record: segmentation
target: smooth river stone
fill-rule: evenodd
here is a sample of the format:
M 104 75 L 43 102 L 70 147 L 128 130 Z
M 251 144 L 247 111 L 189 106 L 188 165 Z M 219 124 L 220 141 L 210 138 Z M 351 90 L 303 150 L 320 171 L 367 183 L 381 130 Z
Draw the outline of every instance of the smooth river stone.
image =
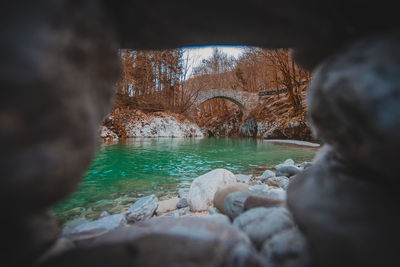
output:
M 176 208 L 184 208 L 189 206 L 187 198 L 180 198 L 178 202 L 176 204 Z
M 270 238 L 274 235 L 282 231 L 294 226 L 293 218 L 289 212 L 286 208 L 280 207 L 266 208 L 260 207 L 251 209 L 243 213 L 239 216 L 233 221 L 233 225 L 247 234 L 256 247 L 260 248 L 265 241 Z
M 238 216 L 243 212 L 244 203 L 249 195 L 257 193 L 254 191 L 246 190 L 248 191 L 239 191 L 231 193 L 227 195 L 224 201 L 224 213 L 229 216 L 232 220 Z
M 284 189 L 280 188 L 271 188 L 270 186 L 266 185 L 262 184 L 264 185 L 257 185 L 251 186 L 248 188 L 252 191 L 257 192 L 257 194 L 263 195 L 270 198 L 283 201 L 286 201 L 287 196 L 287 192 Z
M 266 192 L 257 190 L 253 190 L 239 191 L 234 192 L 227 195 L 224 201 L 224 214 L 228 215 L 232 219 L 234 219 L 245 211 L 245 204 L 248 198 L 254 196 L 258 196 L 263 197 L 263 203 L 265 204 L 267 198 L 270 206 L 282 206 L 283 201 L 282 200 L 271 197 L 271 191 L 276 189 L 271 189 Z M 248 204 L 248 209 L 252 204 Z M 267 205 L 258 205 L 264 207 Z
M 215 193 L 213 201 L 214 206 L 221 212 L 225 214 L 226 212 L 224 206 L 225 204 L 225 200 L 228 195 L 234 192 L 247 191 L 249 190 L 249 186 L 246 184 L 240 183 L 236 183 L 224 187 L 220 189 Z
M 158 202 L 158 206 L 156 210 L 157 215 L 158 214 L 162 214 L 167 212 L 170 211 L 177 209 L 177 205 L 180 199 L 177 197 L 175 197 L 173 198 L 161 201 Z
M 297 167 L 293 165 L 289 165 L 281 164 L 276 166 L 275 167 L 276 171 L 276 175 L 277 177 L 282 176 L 290 177 L 295 175 L 301 171 L 300 168 Z
M 271 177 L 266 180 L 266 183 L 271 186 L 274 186 L 279 187 L 285 190 L 286 190 L 289 184 L 289 178 L 285 176 L 274 176 L 276 177 Z
M 260 180 L 261 182 L 265 182 L 268 178 L 273 177 L 275 176 L 275 172 L 274 172 L 270 170 L 265 170 L 263 174 L 261 175 Z
M 237 182 L 248 184 L 253 177 L 253 175 L 252 175 L 236 174 L 235 177 L 236 175 Z
M 157 208 L 158 202 L 158 198 L 154 195 L 148 195 L 150 196 L 143 197 L 137 200 L 129 209 L 125 214 L 128 222 L 132 223 L 148 219 L 152 217 Z

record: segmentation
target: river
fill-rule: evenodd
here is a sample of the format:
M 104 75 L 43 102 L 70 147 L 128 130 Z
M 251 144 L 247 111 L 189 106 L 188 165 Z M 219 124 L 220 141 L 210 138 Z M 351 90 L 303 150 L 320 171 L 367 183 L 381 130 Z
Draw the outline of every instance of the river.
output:
M 269 143 L 261 139 L 221 137 L 223 138 L 137 138 L 111 144 L 102 144 L 96 156 L 75 193 L 55 207 L 54 211 L 61 224 L 75 218 L 84 216 L 89 219 L 95 219 L 103 210 L 112 213 L 120 212 L 131 204 L 135 199 L 144 195 L 155 194 L 161 199 L 177 195 L 177 189 L 189 187 L 194 178 L 216 168 L 225 168 L 236 174 L 253 174 L 258 175 L 262 173 L 263 166 L 274 166 L 291 157 L 296 163 L 312 160 L 317 149 L 293 145 Z

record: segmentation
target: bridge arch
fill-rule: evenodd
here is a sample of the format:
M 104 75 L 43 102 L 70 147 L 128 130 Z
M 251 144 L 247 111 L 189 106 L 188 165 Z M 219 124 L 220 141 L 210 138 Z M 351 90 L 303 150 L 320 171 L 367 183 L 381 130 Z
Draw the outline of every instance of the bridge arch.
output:
M 246 114 L 250 113 L 253 108 L 257 105 L 259 98 L 258 94 L 249 92 L 236 90 L 219 88 L 221 89 L 217 89 L 203 90 L 198 92 L 197 97 L 194 103 L 197 107 L 198 106 L 207 101 L 213 99 L 217 98 L 221 98 L 226 99 L 238 105 L 245 115 Z
M 214 99 L 218 99 L 218 98 L 222 99 L 226 99 L 236 104 L 242 111 L 246 110 L 246 109 L 243 103 L 239 102 L 241 101 L 230 97 L 224 96 L 213 96 L 215 97 L 203 98 L 202 101 L 197 102 L 196 106 L 198 106 L 210 100 Z

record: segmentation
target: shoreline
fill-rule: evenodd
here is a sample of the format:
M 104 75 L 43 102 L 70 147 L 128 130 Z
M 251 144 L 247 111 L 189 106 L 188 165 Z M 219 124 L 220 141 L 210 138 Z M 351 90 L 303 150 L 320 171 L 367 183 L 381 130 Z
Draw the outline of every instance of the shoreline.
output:
M 236 136 L 129 136 L 131 137 L 127 137 L 116 139 L 118 140 L 113 140 L 112 141 L 113 142 L 117 142 L 132 139 L 139 139 L 144 138 L 142 139 L 160 138 L 165 139 L 169 138 L 174 139 L 193 139 L 214 138 L 244 138 L 249 139 L 247 138 L 259 139 L 268 142 L 274 143 L 278 143 L 293 144 L 301 146 L 318 147 L 322 147 L 322 144 L 307 141 L 292 139 L 265 139 L 261 137 Z M 107 138 L 100 138 L 100 140 L 106 143 L 111 141 L 106 139 Z
M 301 146 L 312 147 L 317 148 L 322 147 L 322 145 L 318 143 L 316 143 L 305 141 L 289 139 L 265 139 L 263 140 L 270 143 L 274 143 L 291 144 Z
M 61 206 L 57 207 L 58 210 L 57 215 L 60 225 L 63 225 L 76 218 L 80 215 L 91 221 L 96 219 L 101 212 L 106 211 L 112 213 L 112 214 L 120 212 L 128 208 L 128 200 L 132 199 L 136 200 L 150 192 L 144 189 L 139 191 L 125 192 L 122 194 L 116 194 L 112 197 L 109 197 L 106 193 L 104 198 L 96 198 L 89 204 L 78 201 L 70 202 L 76 206 L 68 205 L 70 206 Z M 106 145 L 110 143 L 117 144 L 117 143 L 134 142 L 138 140 L 143 140 L 143 142 L 148 142 L 145 140 L 163 140 L 167 143 L 175 139 L 182 140 L 187 139 L 190 144 L 199 142 L 206 139 L 225 139 L 230 137 L 161 137 L 133 137 L 111 142 L 100 142 Z M 310 155 L 313 155 L 318 148 L 308 146 L 296 147 L 286 143 L 297 142 L 299 140 L 284 140 L 286 144 L 280 145 L 273 145 L 270 147 L 263 141 L 270 141 L 261 138 L 235 137 L 233 138 L 239 140 L 247 140 L 252 144 L 256 143 L 267 149 L 272 149 L 276 146 L 278 150 L 287 145 L 287 149 L 294 149 L 304 151 L 311 151 Z M 274 169 L 273 165 L 279 163 L 277 162 L 269 164 L 266 162 L 262 162 L 256 165 L 251 164 L 246 168 L 239 170 L 230 170 L 236 174 L 242 174 L 246 175 L 259 176 L 267 169 L 272 170 Z M 169 185 L 164 189 L 154 189 L 151 193 L 156 194 L 160 201 L 169 199 L 177 196 L 179 189 L 190 187 L 190 181 L 184 186 L 176 184 L 175 186 Z M 301 160 L 311 161 L 311 158 L 305 158 Z M 214 168 L 225 168 L 219 165 Z M 276 140 L 272 140 L 272 142 L 276 142 Z
M 260 176 L 237 174 L 222 168 L 215 169 L 197 177 L 191 184 L 190 188 L 178 190 L 178 194 L 163 200 L 159 199 L 154 193 L 136 199 L 125 209 L 117 213 L 102 212 L 97 219 L 90 221 L 83 217 L 78 218 L 64 225 L 58 237 L 57 244 L 68 244 L 65 251 L 78 247 L 93 244 L 102 240 L 111 240 L 115 236 L 129 235 L 129 239 L 139 243 L 143 241 L 165 242 L 167 249 L 169 244 L 174 244 L 178 241 L 192 240 L 197 244 L 203 244 L 204 240 L 211 240 L 213 245 L 243 242 L 239 246 L 238 253 L 245 251 L 252 251 L 255 257 L 266 257 L 264 252 L 274 248 L 273 254 L 286 255 L 293 261 L 293 245 L 283 246 L 279 244 L 295 244 L 296 253 L 303 254 L 307 244 L 299 231 L 291 213 L 287 206 L 287 190 L 291 181 L 296 175 L 312 165 L 312 162 L 296 162 L 292 159 L 288 159 L 274 167 L 275 171 L 267 170 Z M 231 240 L 236 236 L 238 240 Z
M 156 196 L 158 204 L 165 206 L 161 203 L 167 203 L 168 208 L 166 207 L 161 208 L 161 211 L 158 206 L 154 213 L 155 217 L 171 216 L 175 217 L 188 216 L 201 216 L 210 215 L 208 211 L 193 211 L 185 210 L 183 214 L 178 211 L 189 206 L 177 207 L 177 203 L 180 199 L 188 197 L 186 195 L 190 189 L 190 186 L 187 187 L 176 187 L 175 193 L 170 193 L 163 196 Z M 276 172 L 276 167 L 282 165 L 288 165 L 285 160 L 285 162 L 274 167 L 267 167 L 259 170 L 260 173 L 254 171 L 249 174 L 233 174 L 237 179 L 236 183 L 243 183 L 249 186 L 254 186 L 267 185 L 266 181 L 262 181 L 264 173 L 272 172 Z M 139 194 L 135 197 L 131 197 L 129 203 L 119 204 L 121 203 L 110 203 L 113 207 L 108 209 L 104 209 L 101 213 L 105 212 L 108 215 L 125 214 L 129 208 L 133 204 L 141 198 L 146 196 L 143 194 Z M 88 220 L 87 222 L 99 220 L 102 216 L 101 215 L 91 218 L 86 214 L 82 215 L 77 218 Z M 299 171 L 304 168 L 299 164 L 295 165 L 293 161 L 288 164 L 296 167 Z M 59 225 L 63 228 L 72 221 L 77 220 L 75 219 L 65 221 Z M 268 185 L 274 187 L 278 188 L 282 186 L 274 183 Z M 168 203 L 174 199 L 176 199 L 176 203 Z M 123 198 L 117 198 L 113 201 L 119 201 Z M 181 191 L 186 192 L 183 196 Z
M 292 159 L 288 159 L 274 167 L 274 171 L 267 170 L 261 175 L 253 175 L 235 174 L 228 170 L 220 168 L 211 171 L 197 177 L 191 184 L 190 188 L 179 189 L 177 195 L 172 195 L 162 200 L 154 194 L 144 195 L 134 200 L 122 210 L 116 213 L 105 210 L 95 219 L 90 221 L 83 216 L 68 222 L 63 226 L 58 238 L 73 245 L 85 244 L 87 242 L 92 242 L 110 232 L 129 229 L 148 229 L 147 234 L 156 234 L 164 232 L 177 234 L 175 227 L 186 227 L 189 231 L 179 232 L 180 237 L 186 236 L 200 225 L 206 225 L 206 229 L 231 229 L 232 232 L 243 236 L 249 249 L 256 251 L 257 246 L 268 247 L 272 237 L 277 238 L 279 242 L 284 241 L 285 237 L 279 236 L 290 227 L 292 231 L 296 231 L 295 224 L 286 205 L 288 186 L 294 176 L 313 164 L 309 162 L 295 163 Z M 274 221 L 273 227 L 265 226 L 265 221 Z M 301 242 L 301 237 L 291 235 L 290 240 L 296 237 L 296 242 Z M 212 236 L 220 236 L 220 231 L 212 231 Z

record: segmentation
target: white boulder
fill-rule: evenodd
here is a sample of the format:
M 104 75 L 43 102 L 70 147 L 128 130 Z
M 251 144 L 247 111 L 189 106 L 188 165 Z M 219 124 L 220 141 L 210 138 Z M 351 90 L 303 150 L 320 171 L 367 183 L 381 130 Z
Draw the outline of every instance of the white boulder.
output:
M 178 209 L 177 208 L 177 203 L 178 203 L 180 199 L 177 197 L 175 197 L 173 198 L 161 201 L 158 202 L 158 206 L 156 210 L 157 215 L 158 214 L 162 214 L 170 211 Z
M 260 181 L 264 182 L 268 179 L 272 177 L 275 177 L 275 173 L 274 172 L 270 170 L 266 170 L 262 175 L 261 174 Z
M 253 177 L 253 175 L 252 175 L 236 174 L 235 177 L 236 175 L 237 182 L 242 183 L 248 184 L 251 180 Z
M 157 115 L 149 116 L 145 116 L 139 120 L 130 122 L 126 126 L 127 137 L 203 137 L 204 135 L 199 127 L 194 123 L 187 120 L 179 121 L 174 117 L 164 113 L 160 113 Z
M 215 193 L 221 188 L 225 187 L 226 185 L 233 184 L 237 183 L 235 175 L 231 172 L 225 169 L 216 169 L 196 178 L 192 183 L 189 192 L 188 197 L 188 201 L 191 211 L 200 211 L 207 210 L 208 206 L 212 204 Z

